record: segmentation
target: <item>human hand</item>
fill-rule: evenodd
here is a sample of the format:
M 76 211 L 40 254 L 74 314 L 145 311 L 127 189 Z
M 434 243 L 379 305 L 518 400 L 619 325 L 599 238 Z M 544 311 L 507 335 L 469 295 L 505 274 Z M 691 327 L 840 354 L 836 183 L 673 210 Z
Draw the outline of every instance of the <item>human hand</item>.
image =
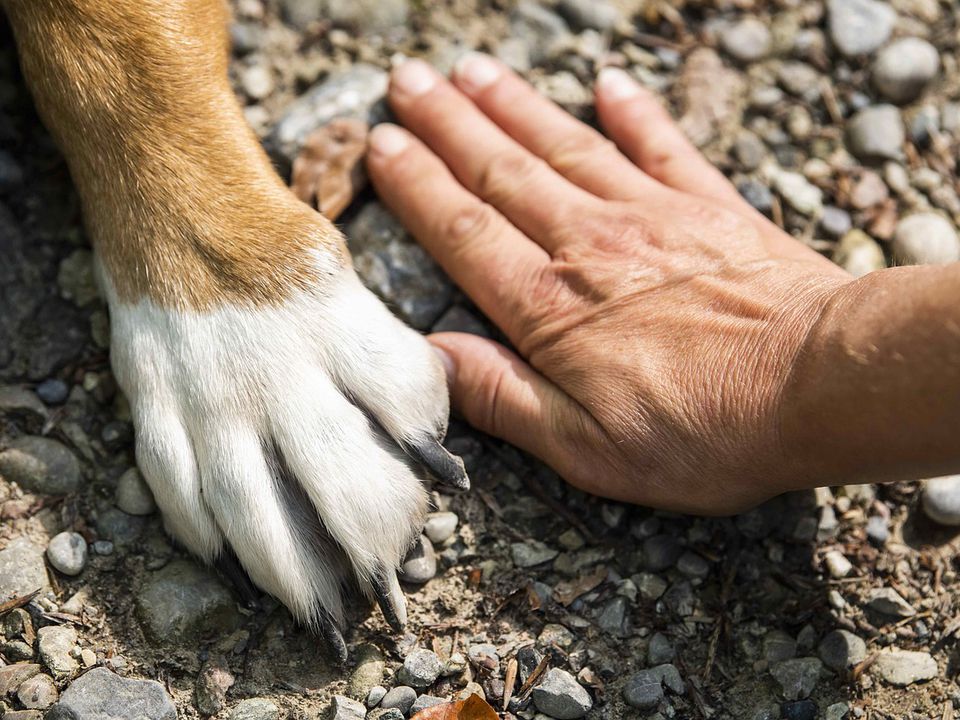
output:
M 408 61 L 395 70 L 389 95 L 392 109 L 408 130 L 382 124 L 371 135 L 368 168 L 382 199 L 507 337 L 519 354 L 485 338 L 457 333 L 434 334 L 430 339 L 447 357 L 453 403 L 471 424 L 537 455 L 578 488 L 607 497 L 686 512 L 730 513 L 810 481 L 803 458 L 793 456 L 791 434 L 802 421 L 790 416 L 793 368 L 823 312 L 853 280 L 847 273 L 799 243 L 754 210 L 685 138 L 656 100 L 620 70 L 605 70 L 598 78 L 596 104 L 601 123 L 616 145 L 561 110 L 492 58 L 472 54 L 459 63 L 451 84 L 422 61 Z

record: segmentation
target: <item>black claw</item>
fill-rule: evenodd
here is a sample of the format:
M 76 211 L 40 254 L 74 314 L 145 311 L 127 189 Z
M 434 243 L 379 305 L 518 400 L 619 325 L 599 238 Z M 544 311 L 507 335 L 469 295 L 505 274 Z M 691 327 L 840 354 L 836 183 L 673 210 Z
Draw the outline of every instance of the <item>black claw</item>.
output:
M 381 570 L 371 578 L 371 585 L 376 599 L 386 621 L 395 632 L 400 632 L 404 629 L 405 621 L 400 615 L 405 615 L 405 611 L 396 607 L 395 600 L 391 595 L 391 584 L 388 580 L 388 574 L 394 571 L 382 567 Z
M 406 450 L 410 456 L 425 466 L 436 479 L 447 485 L 460 490 L 468 490 L 471 485 L 462 459 L 448 452 L 438 440 L 430 438 L 414 445 L 406 445 Z
M 347 647 L 343 637 L 332 617 L 325 610 L 321 609 L 317 613 L 317 634 L 323 642 L 329 655 L 339 663 L 345 663 L 348 657 Z
M 251 610 L 256 611 L 260 610 L 260 593 L 249 577 L 232 550 L 228 548 L 223 550 L 215 562 L 215 566 L 227 579 L 232 585 L 239 596 L 244 606 Z

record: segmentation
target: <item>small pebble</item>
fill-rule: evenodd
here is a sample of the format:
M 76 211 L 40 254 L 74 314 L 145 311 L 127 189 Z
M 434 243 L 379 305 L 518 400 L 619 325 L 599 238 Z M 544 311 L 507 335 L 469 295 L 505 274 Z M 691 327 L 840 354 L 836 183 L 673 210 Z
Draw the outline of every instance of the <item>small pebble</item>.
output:
M 381 700 L 379 706 L 381 708 L 388 709 L 395 708 L 406 714 L 412 706 L 417 697 L 417 693 L 412 687 L 401 685 L 389 690 Z
M 922 507 L 927 516 L 935 522 L 948 526 L 960 526 L 960 475 L 930 479 L 925 484 L 922 496 Z
M 820 220 L 820 226 L 828 236 L 835 238 L 840 238 L 852 228 L 852 220 L 849 213 L 842 209 L 829 205 L 824 205 Z
M 558 668 L 551 668 L 545 675 L 542 680 L 532 691 L 532 698 L 535 705 L 538 710 L 558 720 L 574 720 L 585 716 L 593 706 L 593 702 L 589 694 L 570 673 Z
M 92 545 L 94 553 L 101 556 L 108 556 L 113 554 L 114 550 L 114 543 L 108 540 L 97 540 Z
M 543 564 L 556 558 L 559 553 L 558 551 L 537 540 L 527 540 L 529 541 L 511 544 L 511 555 L 514 565 L 520 568 L 528 568 Z
M 366 706 L 371 709 L 377 707 L 387 693 L 387 689 L 382 686 L 377 685 L 372 687 L 368 693 L 365 702 Z
M 426 537 L 421 535 L 414 546 L 408 554 L 401 567 L 399 577 L 402 581 L 414 584 L 424 584 L 437 574 L 437 559 L 432 545 Z
M 849 120 L 846 133 L 848 146 L 852 154 L 865 161 L 901 158 L 903 152 L 902 148 L 905 141 L 905 128 L 898 108 L 892 105 L 877 105 L 862 109 Z
M 761 21 L 751 16 L 747 16 L 725 28 L 721 33 L 720 38 L 722 48 L 735 59 L 743 63 L 751 63 L 764 58 L 771 52 L 772 40 L 770 29 Z
M 36 387 L 35 391 L 38 397 L 45 403 L 49 405 L 60 405 L 66 400 L 69 392 L 69 387 L 61 380 L 52 378 L 43 381 Z
M 447 703 L 448 701 L 442 698 L 424 694 L 418 696 L 410 710 L 410 715 L 414 716 L 418 713 L 428 708 Z
M 443 669 L 443 664 L 439 657 L 432 651 L 424 649 L 417 649 L 408 654 L 401 668 L 398 673 L 397 678 L 400 682 L 416 688 L 424 688 L 433 684 L 440 675 Z
M 833 44 L 841 54 L 847 57 L 854 57 L 869 54 L 878 49 L 889 38 L 896 20 L 896 13 L 890 5 L 879 0 L 828 0 L 827 5 L 829 34 Z
M 454 534 L 459 522 L 458 516 L 452 512 L 434 512 L 427 515 L 424 527 L 424 534 L 429 538 L 431 542 L 437 545 L 442 544 Z
M 925 40 L 913 37 L 899 39 L 891 43 L 878 53 L 872 68 L 872 80 L 879 93 L 887 100 L 897 103 L 909 102 L 920 96 L 930 81 L 936 77 L 940 67 L 940 59 L 936 48 Z
M 897 687 L 903 687 L 936 678 L 938 674 L 938 667 L 936 661 L 929 653 L 912 651 L 894 650 L 880 653 L 872 668 L 884 681 Z
M 156 511 L 156 505 L 152 493 L 137 468 L 130 468 L 119 477 L 115 497 L 117 507 L 127 514 L 137 516 L 149 515 Z
M 858 229 L 853 229 L 846 233 L 837 244 L 834 250 L 832 258 L 834 262 L 842 267 L 855 277 L 860 277 L 886 267 L 886 259 L 882 249 L 870 236 Z
M 58 700 L 58 691 L 52 679 L 44 674 L 38 674 L 23 682 L 19 687 L 16 695 L 26 709 L 47 709 Z
M 675 656 L 675 650 L 669 639 L 663 634 L 658 632 L 651 637 L 648 647 L 648 661 L 650 665 L 659 665 L 671 662 Z
M 812 693 L 818 681 L 824 665 L 818 658 L 806 657 L 786 660 L 771 666 L 770 673 L 781 687 L 784 699 L 789 701 L 805 699 Z
M 900 220 L 897 224 L 891 244 L 895 260 L 900 264 L 949 264 L 960 260 L 960 238 L 952 224 L 941 215 L 930 212 L 920 212 L 908 216 Z
M 840 672 L 848 669 L 863 661 L 867 655 L 867 650 L 865 641 L 856 635 L 844 629 L 837 629 L 825 636 L 818 646 L 818 655 L 825 665 L 835 671 Z
M 769 188 L 765 185 L 755 180 L 746 180 L 738 183 L 736 187 L 741 196 L 755 209 L 761 212 L 766 213 L 770 211 L 773 205 L 773 196 Z
M 877 515 L 869 517 L 866 528 L 866 532 L 869 540 L 876 546 L 881 547 L 886 543 L 889 538 L 890 533 L 888 523 L 886 519 Z M 957 518 L 959 524 L 960 522 L 960 513 Z
M 265 698 L 250 698 L 240 701 L 230 712 L 228 716 L 228 720 L 278 720 L 279 714 L 279 709 L 275 703 Z
M 675 536 L 667 534 L 659 534 L 646 539 L 642 544 L 642 554 L 645 568 L 652 572 L 661 572 L 674 566 L 684 550 Z
M 348 697 L 341 695 L 334 695 L 327 711 L 326 720 L 364 720 L 366 713 L 364 705 L 357 701 Z
M 784 703 L 781 708 L 781 716 L 782 720 L 816 720 L 818 711 L 818 707 L 816 703 L 808 699 Z
M 61 532 L 52 538 L 47 548 L 47 557 L 50 563 L 55 569 L 67 575 L 74 576 L 83 571 L 87 561 L 87 544 L 83 537 L 77 533 L 71 532 Z
M 847 576 L 853 569 L 853 565 L 842 552 L 834 550 L 827 553 L 824 557 L 824 562 L 831 577 L 835 579 L 839 579 Z
M 866 606 L 870 609 L 883 615 L 896 618 L 904 618 L 911 617 L 917 613 L 916 609 L 909 603 L 893 588 L 884 587 L 872 590 Z

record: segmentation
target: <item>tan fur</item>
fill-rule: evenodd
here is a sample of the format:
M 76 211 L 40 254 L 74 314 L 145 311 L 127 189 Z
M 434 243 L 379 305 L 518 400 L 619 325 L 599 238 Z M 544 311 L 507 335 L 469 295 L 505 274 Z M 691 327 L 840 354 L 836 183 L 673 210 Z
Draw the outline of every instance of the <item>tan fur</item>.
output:
M 347 263 L 341 238 L 330 223 L 289 194 L 245 121 L 227 80 L 227 9 L 221 0 L 0 0 L 9 15 L 26 77 L 41 115 L 65 156 L 82 199 L 86 224 L 101 262 L 121 301 L 134 302 L 144 296 L 165 307 L 204 309 L 227 303 L 272 304 L 319 280 L 314 250 L 321 249 L 337 264 Z

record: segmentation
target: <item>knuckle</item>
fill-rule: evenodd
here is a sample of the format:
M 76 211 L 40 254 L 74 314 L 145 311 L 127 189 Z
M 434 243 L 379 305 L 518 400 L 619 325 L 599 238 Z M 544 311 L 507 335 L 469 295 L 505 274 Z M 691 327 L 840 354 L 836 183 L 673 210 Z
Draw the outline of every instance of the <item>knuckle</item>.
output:
M 479 201 L 457 209 L 442 228 L 444 234 L 455 249 L 460 249 L 477 238 L 487 236 L 493 232 L 497 221 L 497 212 L 489 205 Z
M 584 132 L 586 133 L 571 134 L 558 141 L 551 149 L 548 154 L 550 165 L 562 174 L 575 173 L 578 169 L 589 161 L 593 162 L 611 156 L 618 151 L 614 143 L 595 132 Z
M 528 184 L 541 168 L 543 161 L 524 152 L 518 152 L 509 151 L 497 154 L 491 157 L 483 167 L 477 179 L 477 191 L 486 200 L 495 204 L 501 203 L 509 199 L 518 189 Z

